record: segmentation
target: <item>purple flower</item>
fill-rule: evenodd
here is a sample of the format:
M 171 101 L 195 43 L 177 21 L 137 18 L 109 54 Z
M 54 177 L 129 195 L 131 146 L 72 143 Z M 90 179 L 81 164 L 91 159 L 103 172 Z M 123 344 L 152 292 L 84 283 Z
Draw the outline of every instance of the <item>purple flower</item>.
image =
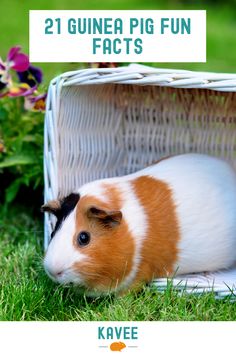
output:
M 12 84 L 8 86 L 8 91 L 7 95 L 10 97 L 14 97 L 23 96 L 23 97 L 32 95 L 36 90 L 37 88 L 36 86 L 32 87 L 25 83 L 20 83 L 22 84 Z
M 27 83 L 30 87 L 34 87 L 36 85 L 40 84 L 42 81 L 43 76 L 42 71 L 38 68 L 31 65 L 30 65 L 26 71 L 21 72 L 17 72 L 20 82 Z
M 16 46 L 10 49 L 7 56 L 7 60 L 4 62 L 0 57 L 0 98 L 5 96 L 12 97 L 16 97 L 20 96 L 24 97 L 25 103 L 25 108 L 30 110 L 43 111 L 45 110 L 46 94 L 40 94 L 37 90 L 38 85 L 42 82 L 42 78 L 43 76 L 42 71 L 38 68 L 30 65 L 28 56 L 20 52 L 22 47 Z M 18 83 L 14 81 L 14 77 L 12 74 L 11 69 L 15 70 L 19 79 Z
M 27 70 L 29 66 L 29 57 L 26 55 L 22 53 L 20 53 L 21 47 L 19 46 L 15 46 L 17 47 L 12 47 L 9 51 L 7 57 L 7 63 L 9 67 L 19 72 L 22 72 Z
M 39 96 L 34 96 L 32 95 L 25 97 L 25 102 L 24 106 L 26 110 L 37 111 L 45 111 L 46 105 L 46 100 L 47 94 L 45 93 L 41 94 L 37 95 Z

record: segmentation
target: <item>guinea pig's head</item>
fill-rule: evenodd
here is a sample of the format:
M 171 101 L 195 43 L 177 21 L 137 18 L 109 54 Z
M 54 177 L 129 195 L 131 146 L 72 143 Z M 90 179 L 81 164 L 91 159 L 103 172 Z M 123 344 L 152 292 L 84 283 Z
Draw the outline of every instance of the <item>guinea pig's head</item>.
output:
M 127 286 L 127 280 L 132 270 L 132 259 L 134 251 L 134 242 L 128 231 L 127 225 L 124 219 L 121 211 L 115 203 L 110 203 L 104 202 L 92 196 L 87 195 L 80 197 L 78 193 L 73 193 L 62 200 L 52 201 L 42 206 L 43 211 L 51 213 L 55 215 L 57 219 L 45 257 L 44 262 L 44 266 L 47 273 L 53 280 L 62 284 L 74 284 L 79 286 L 89 295 L 97 295 L 123 289 Z

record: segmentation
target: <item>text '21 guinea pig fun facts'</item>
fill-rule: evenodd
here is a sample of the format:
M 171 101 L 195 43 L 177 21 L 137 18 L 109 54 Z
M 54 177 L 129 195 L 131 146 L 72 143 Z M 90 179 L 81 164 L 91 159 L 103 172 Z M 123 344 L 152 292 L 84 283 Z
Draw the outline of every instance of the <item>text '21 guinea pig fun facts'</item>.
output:
M 123 61 L 146 61 L 205 61 L 206 27 L 206 11 L 201 11 L 30 11 L 30 61 L 64 61 L 85 61 L 89 62 L 110 61 L 118 62 Z

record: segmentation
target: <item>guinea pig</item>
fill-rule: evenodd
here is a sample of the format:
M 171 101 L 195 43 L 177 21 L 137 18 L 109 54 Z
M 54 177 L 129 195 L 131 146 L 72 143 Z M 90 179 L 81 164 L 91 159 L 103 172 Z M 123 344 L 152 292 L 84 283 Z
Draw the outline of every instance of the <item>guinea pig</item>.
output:
M 53 280 L 62 284 L 74 283 L 83 289 L 89 295 L 98 295 L 113 292 L 122 293 L 130 289 L 135 289 L 155 278 L 204 271 L 214 271 L 232 266 L 236 259 L 236 174 L 229 164 L 217 158 L 199 154 L 185 154 L 166 158 L 138 172 L 124 176 L 93 181 L 83 186 L 63 199 L 49 202 L 43 206 L 41 210 L 55 214 L 57 221 L 44 260 L 44 266 L 47 273 Z

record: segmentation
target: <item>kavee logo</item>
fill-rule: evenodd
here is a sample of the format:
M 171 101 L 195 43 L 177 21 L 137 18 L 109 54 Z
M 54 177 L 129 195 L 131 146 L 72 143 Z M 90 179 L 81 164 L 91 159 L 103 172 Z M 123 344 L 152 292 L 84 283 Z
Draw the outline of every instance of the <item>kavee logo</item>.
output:
M 111 351 L 120 351 L 126 347 L 125 343 L 121 342 L 113 342 L 110 346 Z
M 126 350 L 130 348 L 136 348 L 138 347 L 137 343 L 138 337 L 138 327 L 136 326 L 99 326 L 98 328 L 98 332 L 99 348 L 110 349 L 110 351 L 116 352 L 120 352 L 126 349 Z

